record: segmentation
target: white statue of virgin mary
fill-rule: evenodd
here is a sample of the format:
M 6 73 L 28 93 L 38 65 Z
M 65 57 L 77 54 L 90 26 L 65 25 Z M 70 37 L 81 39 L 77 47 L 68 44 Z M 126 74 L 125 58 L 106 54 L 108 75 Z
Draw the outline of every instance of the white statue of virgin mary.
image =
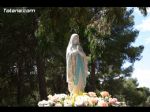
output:
M 71 94 L 78 94 L 85 91 L 84 90 L 84 89 L 86 85 L 86 79 L 88 75 L 88 64 L 86 56 L 81 46 L 80 47 L 79 36 L 78 34 L 72 34 L 67 48 L 66 55 L 67 73 L 67 77 L 66 77 L 68 85 L 68 89 Z

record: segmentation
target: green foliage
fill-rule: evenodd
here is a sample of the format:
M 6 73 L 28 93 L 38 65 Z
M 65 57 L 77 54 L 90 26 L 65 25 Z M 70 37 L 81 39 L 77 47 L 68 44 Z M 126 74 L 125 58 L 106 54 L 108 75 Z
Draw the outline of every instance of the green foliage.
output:
M 144 103 L 147 99 L 147 96 L 149 96 L 149 92 L 148 88 L 140 88 L 136 87 L 138 86 L 137 80 L 135 79 L 131 79 L 131 78 L 127 80 L 125 80 L 122 93 L 125 97 L 125 99 L 128 105 L 133 106 L 139 106 Z M 143 106 L 145 106 L 144 104 Z

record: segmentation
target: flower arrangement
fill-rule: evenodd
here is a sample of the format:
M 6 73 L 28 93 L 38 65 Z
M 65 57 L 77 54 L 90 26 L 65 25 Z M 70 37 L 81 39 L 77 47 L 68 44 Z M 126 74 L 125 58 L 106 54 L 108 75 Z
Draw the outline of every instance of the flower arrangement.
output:
M 126 106 L 125 102 L 120 102 L 116 99 L 118 98 L 112 98 L 110 94 L 106 91 L 102 91 L 100 94 L 100 96 L 96 96 L 98 95 L 94 92 L 82 93 L 78 95 L 74 94 L 75 95 L 58 94 L 54 94 L 53 96 L 51 95 L 48 96 L 48 100 L 47 101 L 45 100 L 39 101 L 38 104 L 39 107 L 84 107 L 82 106 L 87 107 L 110 107 L 108 106 L 119 107 Z

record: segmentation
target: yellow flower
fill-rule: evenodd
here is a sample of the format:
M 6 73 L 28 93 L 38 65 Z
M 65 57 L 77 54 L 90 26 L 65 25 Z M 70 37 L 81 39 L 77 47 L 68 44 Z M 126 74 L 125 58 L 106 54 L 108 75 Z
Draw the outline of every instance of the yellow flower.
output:
M 87 95 L 89 94 L 84 92 L 83 95 Z
M 78 95 L 79 94 L 74 94 L 71 96 L 71 100 L 73 107 L 74 105 L 75 100 Z

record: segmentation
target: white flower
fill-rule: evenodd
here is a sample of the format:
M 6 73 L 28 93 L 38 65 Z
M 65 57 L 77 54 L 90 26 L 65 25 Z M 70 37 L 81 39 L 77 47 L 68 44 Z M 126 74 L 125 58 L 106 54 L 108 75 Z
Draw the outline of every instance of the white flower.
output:
M 41 101 L 39 101 L 38 104 L 39 107 L 43 107 L 43 102 Z
M 51 101 L 55 102 L 59 101 L 59 96 L 58 95 L 54 95 L 51 99 Z
M 76 107 L 79 106 L 84 106 L 84 101 L 82 96 L 77 96 L 75 100 L 74 106 Z
M 82 95 L 84 96 L 77 96 L 75 100 L 75 104 L 73 105 L 78 106 L 88 106 L 89 105 L 89 101 L 90 97 L 86 95 Z
M 65 99 L 64 102 L 64 107 L 71 107 L 72 105 L 72 104 L 71 100 Z
M 50 107 L 49 103 L 45 104 L 44 103 L 44 107 Z
M 97 102 L 104 101 L 104 99 L 99 97 L 98 100 L 99 101 Z
M 122 103 L 117 101 L 116 104 L 119 105 Z
M 40 107 L 50 106 L 48 101 L 44 100 L 43 100 L 39 102 L 38 105 Z
M 61 107 L 64 106 L 60 103 L 57 103 L 56 102 L 55 107 Z
M 68 96 L 65 94 L 59 94 L 59 97 L 62 99 L 64 99 Z
M 90 97 L 86 95 L 84 96 L 83 97 L 84 105 L 87 106 L 89 105 L 89 101 Z
M 54 102 L 50 100 L 48 100 L 49 104 L 49 106 L 53 106 L 54 104 Z
M 122 104 L 122 106 L 127 106 L 125 102 L 121 102 Z
M 51 95 L 49 95 L 47 96 L 49 100 L 51 100 L 53 96 Z
M 122 103 L 117 101 L 114 105 L 113 103 L 112 106 L 119 107 L 121 104 Z
M 53 97 L 59 100 L 65 99 L 67 96 L 66 94 L 55 94 Z
M 97 106 L 104 107 L 108 107 L 108 103 L 104 101 L 102 101 L 102 100 L 98 102 L 97 105 Z

